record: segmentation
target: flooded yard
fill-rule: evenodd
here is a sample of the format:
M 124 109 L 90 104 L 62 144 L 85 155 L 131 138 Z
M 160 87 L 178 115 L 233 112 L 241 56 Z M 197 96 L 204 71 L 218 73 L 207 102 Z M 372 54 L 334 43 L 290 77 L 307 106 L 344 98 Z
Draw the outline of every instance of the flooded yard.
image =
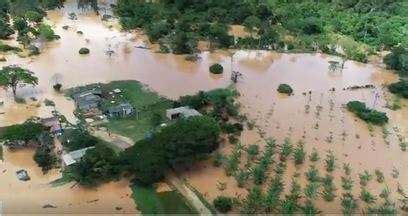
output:
M 396 192 L 399 184 L 406 192 L 408 188 L 408 156 L 400 148 L 400 142 L 407 142 L 408 130 L 408 100 L 401 99 L 402 109 L 395 111 L 386 108 L 387 103 L 391 102 L 393 97 L 382 85 L 398 80 L 397 76 L 380 65 L 364 64 L 347 61 L 343 71 L 329 72 L 329 60 L 341 60 L 336 57 L 319 54 L 284 54 L 262 51 L 230 51 L 204 52 L 200 54 L 201 59 L 197 62 L 186 61 L 184 56 L 156 53 L 151 50 L 137 48 L 142 45 L 149 44 L 141 34 L 121 32 L 91 13 L 80 12 L 71 0 L 64 9 L 49 12 L 48 17 L 61 39 L 55 42 L 43 44 L 43 53 L 35 57 L 21 58 L 15 55 L 7 55 L 8 62 L 0 62 L 0 67 L 13 64 L 32 70 L 39 78 L 39 85 L 35 87 L 25 87 L 18 89 L 17 93 L 29 102 L 25 104 L 17 104 L 13 101 L 11 92 L 0 91 L 0 100 L 5 102 L 0 108 L 0 127 L 23 122 L 31 116 L 48 116 L 52 109 L 41 102 L 46 98 L 55 102 L 57 111 L 61 112 L 70 122 L 75 123 L 73 102 L 62 95 L 54 92 L 52 85 L 59 81 L 66 88 L 97 82 L 108 82 L 116 80 L 138 80 L 165 97 L 176 99 L 180 96 L 230 85 L 230 75 L 232 69 L 244 74 L 236 86 L 241 95 L 238 99 L 243 113 L 257 125 L 254 129 L 244 131 L 240 139 L 244 145 L 252 144 L 268 137 L 275 137 L 280 144 L 287 136 L 295 143 L 302 139 L 309 154 L 314 147 L 323 159 L 328 150 L 332 150 L 337 158 L 337 168 L 334 174 L 338 197 L 334 203 L 328 204 L 320 200 L 316 203 L 318 208 L 326 213 L 340 213 L 342 163 L 349 163 L 352 167 L 356 198 L 360 192 L 357 173 L 379 169 L 385 174 L 385 183 L 369 185 L 377 196 L 386 184 L 391 190 L 393 199 L 397 198 Z M 33 151 L 25 150 L 12 153 L 4 150 L 4 161 L 0 163 L 0 197 L 4 213 L 136 213 L 135 205 L 130 197 L 132 193 L 127 180 L 106 184 L 93 190 L 76 187 L 71 188 L 72 184 L 56 187 L 46 184 L 59 176 L 57 169 L 44 176 L 32 159 Z M 211 201 L 218 195 L 244 196 L 247 190 L 237 187 L 234 177 L 226 177 L 223 168 L 214 168 L 208 160 L 184 174 L 190 184 Z M 368 106 L 387 113 L 391 121 L 384 127 L 370 127 L 345 109 L 343 105 L 352 100 L 365 101 Z M 284 185 L 290 185 L 291 177 L 297 171 L 302 177 L 309 165 L 309 161 L 297 168 L 289 161 Z M 275 91 L 280 83 L 288 83 L 294 90 L 294 95 L 286 97 Z M 32 181 L 19 182 L 14 174 L 18 169 L 27 169 Z M 213 62 L 224 65 L 224 73 L 220 75 L 210 75 L 208 68 Z M 373 89 L 346 90 L 347 86 L 376 85 Z M 77 53 L 81 47 L 90 48 L 90 54 L 83 56 Z M 78 20 L 69 20 L 67 14 L 74 11 L 78 14 Z M 220 182 L 226 182 L 227 188 L 221 192 L 216 185 Z M 222 152 L 229 153 L 232 145 L 226 144 L 222 148 Z M 400 172 L 398 178 L 392 178 L 391 173 L 394 168 Z M 58 208 L 43 208 L 47 203 Z M 111 57 L 105 53 L 110 50 L 115 51 Z M 303 176 L 300 184 L 306 184 Z M 30 101 L 33 96 L 39 101 Z M 68 30 L 62 29 L 65 25 L 69 26 Z M 76 31 L 82 31 L 84 35 L 79 35 Z

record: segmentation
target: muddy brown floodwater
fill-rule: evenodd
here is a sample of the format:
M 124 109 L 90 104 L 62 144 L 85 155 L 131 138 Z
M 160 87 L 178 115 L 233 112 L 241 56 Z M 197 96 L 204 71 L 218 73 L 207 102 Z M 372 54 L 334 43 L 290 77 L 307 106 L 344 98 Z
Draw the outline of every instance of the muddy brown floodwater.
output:
M 68 118 L 70 122 L 76 122 L 72 112 L 74 108 L 73 102 L 52 90 L 52 85 L 59 81 L 66 88 L 90 83 L 132 79 L 142 82 L 160 94 L 173 99 L 202 90 L 208 90 L 230 85 L 231 53 L 233 53 L 233 69 L 241 72 L 243 77 L 236 86 L 241 95 L 239 99 L 244 113 L 258 125 L 257 129 L 245 131 L 241 138 L 245 145 L 254 143 L 261 139 L 259 132 L 265 137 L 275 137 L 280 143 L 286 137 L 290 137 L 293 143 L 303 139 L 308 153 L 315 147 L 323 158 L 327 150 L 332 150 L 337 158 L 338 170 L 334 173 L 338 197 L 334 203 L 316 202 L 318 208 L 328 213 L 338 213 L 341 209 L 339 202 L 340 190 L 341 163 L 346 162 L 352 164 L 356 197 L 359 193 L 358 174 L 366 169 L 373 173 L 376 168 L 384 172 L 386 181 L 382 185 L 373 184 L 369 187 L 378 194 L 384 185 L 389 185 L 396 199 L 395 192 L 398 184 L 408 191 L 407 153 L 401 151 L 399 145 L 408 136 L 408 100 L 400 100 L 404 108 L 393 112 L 385 107 L 387 101 L 391 101 L 393 96 L 381 86 L 399 79 L 392 72 L 384 70 L 379 63 L 371 65 L 347 61 L 343 71 L 328 72 L 329 60 L 340 60 L 335 57 L 319 54 L 284 54 L 262 51 L 203 52 L 200 56 L 201 60 L 195 63 L 184 60 L 184 56 L 156 53 L 152 50 L 137 48 L 144 45 L 151 46 L 143 35 L 118 31 L 116 23 L 105 23 L 92 13 L 78 11 L 73 1 L 67 1 L 67 6 L 63 9 L 49 12 L 48 17 L 61 39 L 55 42 L 42 44 L 42 54 L 36 57 L 22 58 L 15 55 L 7 55 L 8 62 L 0 62 L 0 67 L 11 64 L 16 64 L 34 71 L 39 78 L 39 85 L 35 87 L 25 87 L 18 89 L 18 95 L 27 99 L 34 97 L 39 100 L 17 105 L 12 99 L 11 92 L 0 91 L 0 100 L 6 102 L 0 108 L 0 127 L 22 122 L 32 116 L 45 116 L 50 114 L 51 109 L 42 103 L 45 98 L 56 102 L 56 109 Z M 13 153 L 5 152 L 5 160 L 0 165 L 0 199 L 3 203 L 3 211 L 8 212 L 26 213 L 30 212 L 47 213 L 60 211 L 70 213 L 106 212 L 115 213 L 114 207 L 119 206 L 124 208 L 117 213 L 135 212 L 133 201 L 127 196 L 131 193 L 127 181 L 106 184 L 93 191 L 75 187 L 71 190 L 69 185 L 53 188 L 45 184 L 58 175 L 57 171 L 43 176 L 32 160 L 32 151 L 27 150 Z M 246 191 L 237 187 L 234 178 L 226 177 L 222 168 L 215 168 L 208 162 L 198 164 L 196 168 L 184 174 L 191 184 L 210 200 L 221 194 L 234 195 L 245 195 Z M 351 100 L 360 100 L 377 109 L 386 112 L 391 121 L 386 127 L 389 134 L 385 139 L 381 128 L 368 129 L 367 125 L 344 109 L 343 105 Z M 280 95 L 275 90 L 280 83 L 289 83 L 294 89 L 295 95 L 289 97 Z M 21 168 L 27 169 L 32 177 L 31 181 L 25 183 L 16 181 L 15 171 Z M 308 162 L 301 167 L 295 167 L 289 162 L 286 181 L 287 186 L 294 172 L 304 173 L 308 166 Z M 216 62 L 224 66 L 224 74 L 215 76 L 208 73 L 208 66 Z M 342 90 L 348 86 L 374 84 L 376 89 Z M 88 47 L 91 51 L 89 55 L 79 55 L 78 50 L 82 47 Z M 216 186 L 219 181 L 227 183 L 227 190 L 219 191 Z M 399 178 L 393 179 L 390 174 L 393 167 L 399 170 Z M 78 20 L 68 19 L 69 12 L 77 12 Z M 58 209 L 41 209 L 47 203 L 58 206 Z M 241 27 L 234 27 L 233 32 L 242 32 Z M 229 152 L 232 147 L 224 146 L 222 151 Z M 374 99 L 377 92 L 381 96 L 374 104 Z M 106 54 L 109 50 L 115 51 L 111 57 Z M 331 134 L 333 138 L 330 143 L 326 140 Z M 69 26 L 68 30 L 62 29 L 65 25 Z M 100 201 L 88 203 L 96 198 Z M 336 91 L 328 91 L 334 87 Z M 82 36 L 76 33 L 82 31 Z M 21 202 L 25 207 L 21 209 Z

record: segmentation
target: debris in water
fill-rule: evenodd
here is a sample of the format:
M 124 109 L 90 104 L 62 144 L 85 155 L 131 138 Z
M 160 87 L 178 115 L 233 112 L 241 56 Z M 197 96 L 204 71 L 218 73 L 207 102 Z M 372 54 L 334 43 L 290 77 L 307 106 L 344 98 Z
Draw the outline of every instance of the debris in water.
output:
M 17 178 L 21 181 L 26 181 L 30 180 L 30 178 L 26 170 L 20 170 L 16 172 L 17 176 Z

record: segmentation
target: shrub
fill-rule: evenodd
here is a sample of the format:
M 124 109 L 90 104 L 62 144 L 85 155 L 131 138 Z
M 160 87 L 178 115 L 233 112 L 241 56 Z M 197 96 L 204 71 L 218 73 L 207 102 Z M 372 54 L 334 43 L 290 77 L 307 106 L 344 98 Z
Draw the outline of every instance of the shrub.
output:
M 287 94 L 289 95 L 293 93 L 293 89 L 287 84 L 280 84 L 277 90 L 280 93 Z
M 213 200 L 213 204 L 216 209 L 220 212 L 222 213 L 226 213 L 232 209 L 233 202 L 232 198 L 223 196 L 219 196 Z
M 380 112 L 366 107 L 366 104 L 358 101 L 352 101 L 348 103 L 347 102 L 347 106 L 348 110 L 354 113 L 360 118 L 365 121 L 376 125 L 382 125 L 388 122 L 388 118 L 384 112 Z
M 58 83 L 54 85 L 53 84 L 53 89 L 58 92 L 60 92 L 62 87 L 62 84 Z
M 408 49 L 400 46 L 393 49 L 391 53 L 384 57 L 384 63 L 391 69 L 393 69 L 397 71 L 400 75 L 404 76 L 408 75 Z
M 209 67 L 209 71 L 214 74 L 222 74 L 223 72 L 223 66 L 217 63 L 218 64 L 214 64 Z
M 390 84 L 388 87 L 391 93 L 404 97 L 404 98 L 408 98 L 408 80 L 401 80 L 401 81 L 394 83 Z
M 85 54 L 89 54 L 90 52 L 91 51 L 87 48 L 84 47 L 79 50 L 79 54 L 84 55 Z

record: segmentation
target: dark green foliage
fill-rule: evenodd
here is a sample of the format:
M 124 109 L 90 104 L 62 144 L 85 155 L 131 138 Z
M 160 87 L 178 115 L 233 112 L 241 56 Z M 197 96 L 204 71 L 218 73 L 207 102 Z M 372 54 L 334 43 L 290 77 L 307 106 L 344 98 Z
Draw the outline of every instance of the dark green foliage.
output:
M 280 203 L 281 203 L 280 197 L 284 189 L 284 184 L 282 178 L 282 176 L 278 175 L 276 175 L 271 181 L 266 196 L 266 200 L 265 200 L 267 208 L 267 211 L 268 213 L 276 211 L 280 207 Z
M 53 84 L 53 89 L 58 92 L 60 92 L 62 87 L 62 84 L 58 83 L 54 85 Z
M 250 214 L 261 213 L 264 211 L 265 207 L 265 197 L 260 187 L 259 186 L 255 186 L 250 190 L 248 194 L 243 201 L 241 209 L 241 213 L 246 214 Z
M 40 138 L 41 142 L 41 145 L 37 148 L 33 158 L 39 167 L 41 167 L 43 172 L 47 172 L 48 170 L 52 169 L 55 164 L 57 160 L 57 158 L 54 153 L 53 150 L 54 145 L 53 142 L 53 138 L 49 136 L 49 134 L 44 132 Z
M 294 150 L 293 155 L 295 162 L 296 165 L 299 165 L 304 163 L 306 155 L 306 153 L 304 149 L 304 145 L 301 143 L 300 142 Z
M 91 53 L 89 52 L 91 51 L 87 48 L 83 47 L 84 48 L 80 48 L 79 53 L 79 54 L 83 55 Z
M 186 166 L 208 154 L 215 150 L 218 146 L 218 138 L 220 130 L 216 121 L 208 117 L 203 116 L 201 117 L 194 117 L 186 119 L 182 119 L 173 124 L 163 128 L 152 136 L 150 139 L 138 141 L 133 147 L 126 150 L 124 154 L 124 159 L 129 166 L 129 171 L 135 174 L 135 179 L 137 183 L 146 184 L 151 184 L 161 179 L 169 167 L 173 167 Z
M 277 91 L 280 93 L 287 94 L 289 95 L 293 93 L 293 89 L 287 84 L 280 84 L 278 87 Z
M 27 142 L 31 140 L 37 140 L 39 136 L 45 129 L 41 124 L 33 120 L 28 120 L 22 124 L 13 125 L 8 127 L 2 128 L 0 131 L 0 140 L 2 141 L 11 141 L 9 142 L 18 141 L 23 141 Z M 7 142 L 6 143 L 7 146 Z
M 357 201 L 353 196 L 351 193 L 345 193 L 342 198 L 341 200 L 341 204 L 343 208 L 343 214 L 347 215 L 351 215 L 355 213 L 355 209 L 356 210 L 358 206 Z
M 80 129 L 66 129 L 60 139 L 63 146 L 69 151 L 73 151 L 84 148 L 96 145 L 97 144 L 102 142 L 97 138 L 89 134 L 86 130 Z
M 124 153 L 122 157 L 126 164 L 128 164 L 128 170 L 133 173 L 135 173 L 134 179 L 137 184 L 145 185 L 149 185 L 162 179 L 169 168 L 169 166 L 166 160 L 166 153 L 162 147 L 155 145 L 151 145 L 150 140 L 142 140 L 137 142 L 133 147 L 129 149 Z
M 348 110 L 354 113 L 360 118 L 365 121 L 376 125 L 383 125 L 388 122 L 388 118 L 386 114 L 387 113 L 377 111 L 373 109 L 366 107 L 366 104 L 358 101 L 352 101 L 347 103 L 347 106 Z
M 395 70 L 402 76 L 408 76 L 408 48 L 401 46 L 394 48 L 391 53 L 384 57 L 384 62 L 390 69 L 394 69 Z
M 20 48 L 11 46 L 9 45 L 4 44 L 0 44 L 0 52 L 10 52 L 8 51 L 21 52 L 22 50 Z
M 405 2 L 401 0 L 391 2 L 387 1 L 376 2 L 370 1 L 321 1 L 308 0 L 304 1 L 235 1 L 231 0 L 221 1 L 148 1 L 119 0 L 115 8 L 115 12 L 120 18 L 120 22 L 125 29 L 143 28 L 153 42 L 159 40 L 171 45 L 176 39 L 180 45 L 172 48 L 174 53 L 189 52 L 196 49 L 195 44 L 188 40 L 180 41 L 176 38 L 185 38 L 182 34 L 177 37 L 173 37 L 181 32 L 192 37 L 208 40 L 211 48 L 215 45 L 221 48 L 227 48 L 231 46 L 256 49 L 282 49 L 286 46 L 288 50 L 296 49 L 314 51 L 318 47 L 325 52 L 333 53 L 332 45 L 337 45 L 339 35 L 344 36 L 355 45 L 345 53 L 348 58 L 361 61 L 366 61 L 368 53 L 372 50 L 377 50 L 383 47 L 388 48 L 407 43 L 406 23 L 407 11 Z M 232 24 L 244 25 L 246 30 L 251 33 L 249 37 L 237 38 L 235 45 L 232 36 L 228 35 L 228 26 Z M 288 35 L 295 38 L 291 41 L 284 40 Z M 369 48 L 363 48 L 362 43 L 367 44 Z
M 249 145 L 249 148 L 248 146 L 247 151 L 248 156 L 252 161 L 259 153 L 259 146 L 255 144 L 251 144 L 253 145 Z
M 388 86 L 388 89 L 394 94 L 404 97 L 404 98 L 408 98 L 408 80 L 400 80 L 399 82 L 393 83 Z
M 214 74 L 222 74 L 223 72 L 223 66 L 217 63 L 218 64 L 214 64 L 210 66 L 209 71 Z
M 121 165 L 118 157 L 113 151 L 113 150 L 103 145 L 97 145 L 92 149 L 88 149 L 85 155 L 81 159 L 80 161 L 70 166 L 67 170 L 71 178 L 73 178 L 75 181 L 84 186 L 90 186 L 88 187 L 96 186 L 102 183 L 117 179 L 119 178 L 122 170 L 123 165 Z
M 238 96 L 238 92 L 236 90 L 229 88 L 224 89 L 217 89 L 206 92 L 201 91 L 195 95 L 191 96 L 186 96 L 180 97 L 178 105 L 184 106 L 188 106 L 199 110 L 209 105 L 212 105 L 212 110 L 210 114 L 217 119 L 228 120 L 228 116 L 234 117 L 238 116 L 238 107 L 234 100 Z
M 220 212 L 222 213 L 226 213 L 231 210 L 233 205 L 233 201 L 232 198 L 223 196 L 218 196 L 213 200 L 213 204 L 216 209 Z
M 0 39 L 8 39 L 8 37 L 15 33 L 14 30 L 13 30 L 8 22 L 8 20 L 4 18 L 3 20 L 0 16 Z

